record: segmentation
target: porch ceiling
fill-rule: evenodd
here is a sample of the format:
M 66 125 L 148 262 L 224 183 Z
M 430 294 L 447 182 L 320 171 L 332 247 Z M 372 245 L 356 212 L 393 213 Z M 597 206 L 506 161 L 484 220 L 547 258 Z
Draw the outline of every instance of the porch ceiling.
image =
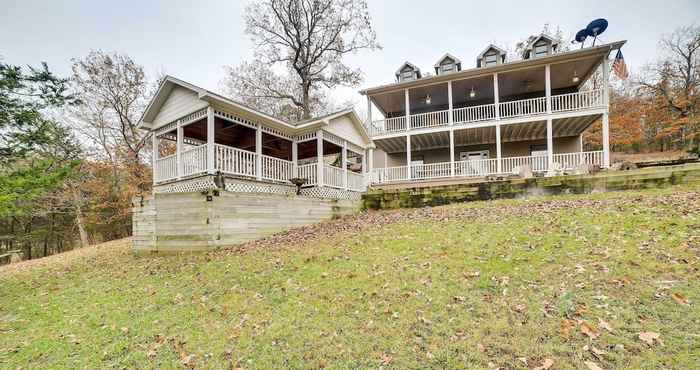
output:
M 501 125 L 501 142 L 513 142 L 546 139 L 546 120 L 515 124 Z M 599 119 L 601 115 L 585 115 L 587 116 L 570 117 L 558 119 L 552 121 L 553 138 L 576 136 L 582 133 L 594 122 Z M 455 146 L 476 145 L 496 142 L 496 126 L 487 126 L 486 127 L 466 128 L 455 129 L 454 134 Z M 449 130 L 433 132 L 411 135 L 411 150 L 419 150 L 449 147 Z M 375 145 L 380 149 L 388 153 L 400 153 L 406 151 L 406 136 L 400 136 L 374 140 Z

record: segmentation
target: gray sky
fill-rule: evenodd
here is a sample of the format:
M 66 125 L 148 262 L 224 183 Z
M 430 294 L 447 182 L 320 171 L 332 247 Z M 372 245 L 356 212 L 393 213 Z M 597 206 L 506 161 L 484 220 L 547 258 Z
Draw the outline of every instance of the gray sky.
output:
M 0 0 L 0 36 L 0 56 L 6 63 L 24 65 L 47 61 L 52 70 L 66 77 L 70 71 L 70 59 L 86 55 L 92 48 L 127 53 L 152 76 L 161 71 L 211 90 L 219 90 L 219 82 L 224 76 L 223 65 L 235 65 L 252 57 L 251 43 L 243 32 L 242 13 L 245 3 L 241 1 L 205 1 L 179 0 L 159 1 L 31 0 Z M 368 0 L 379 42 L 384 48 L 380 51 L 360 53 L 347 57 L 347 64 L 364 69 L 366 78 L 360 87 L 335 91 L 337 101 L 352 100 L 361 102 L 358 89 L 392 82 L 394 72 L 406 59 L 428 72 L 440 56 L 448 52 L 463 60 L 464 68 L 471 68 L 478 53 L 490 42 L 509 47 L 530 34 L 540 32 L 544 23 L 560 26 L 567 36 L 571 36 L 591 20 L 600 17 L 607 18 L 610 24 L 602 39 L 607 42 L 626 38 L 629 42 L 623 49 L 626 61 L 633 71 L 653 59 L 659 38 L 677 27 L 700 22 L 700 0 L 577 1 L 567 5 L 565 1 L 432 1 Z

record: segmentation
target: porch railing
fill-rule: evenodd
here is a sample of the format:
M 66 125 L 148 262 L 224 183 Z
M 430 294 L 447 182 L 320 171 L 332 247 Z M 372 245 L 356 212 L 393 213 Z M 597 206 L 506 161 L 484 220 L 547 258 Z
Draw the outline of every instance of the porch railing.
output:
M 270 180 L 286 182 L 290 179 L 294 177 L 293 172 L 293 162 L 273 157 L 262 155 L 262 178 Z
M 347 183 L 348 189 L 356 191 L 366 191 L 366 182 L 364 174 L 348 171 L 348 179 L 347 177 L 348 185 Z
M 306 179 L 306 183 L 303 185 L 313 185 L 311 186 L 317 185 L 318 169 L 318 163 L 309 163 L 311 164 L 299 165 L 297 170 L 298 172 L 298 177 Z
M 226 174 L 255 177 L 256 175 L 256 153 L 218 144 L 214 144 L 215 148 L 215 168 Z
M 206 159 L 207 151 L 206 153 L 207 145 L 201 145 L 181 152 L 181 156 L 182 170 L 183 176 L 188 176 L 201 173 L 206 172 L 207 168 L 207 157 Z
M 326 164 L 324 166 L 323 177 L 324 185 L 329 187 L 342 188 L 344 187 L 343 180 L 344 175 L 344 171 L 340 168 Z
M 175 154 L 155 160 L 154 169 L 153 173 L 154 177 L 154 181 L 158 182 L 165 181 L 172 179 L 177 178 L 177 158 Z
M 479 159 L 473 160 L 459 161 L 455 162 L 455 175 L 463 177 L 474 177 L 491 175 L 497 173 L 497 159 Z
M 445 126 L 449 124 L 450 110 L 439 111 L 416 114 L 410 116 L 410 125 L 407 125 L 405 116 L 391 118 L 380 120 L 374 120 L 368 128 L 370 136 L 374 136 L 431 127 Z M 604 89 L 598 89 L 551 96 L 551 107 L 553 113 L 574 111 L 598 108 L 604 107 Z M 505 119 L 547 114 L 547 97 L 538 97 L 528 99 L 503 102 L 498 104 L 499 119 Z M 496 119 L 496 104 L 483 105 L 453 109 L 451 114 L 455 125 Z
M 535 172 L 546 171 L 548 167 L 548 159 L 547 155 L 540 155 L 536 156 L 524 156 L 510 157 L 502 158 L 502 172 L 507 173 L 512 173 L 516 168 L 524 166 L 529 166 L 531 170 Z
M 559 154 L 554 154 L 553 159 L 554 164 L 561 169 L 568 170 L 572 170 L 581 165 L 586 164 L 602 166 L 603 162 L 603 151 L 592 151 L 588 152 L 583 152 Z
M 411 125 L 411 129 L 417 129 L 445 125 L 449 122 L 449 110 L 443 110 L 441 111 L 437 111 L 410 115 Z
M 416 180 L 425 179 L 447 177 L 451 176 L 451 162 L 443 162 L 441 163 L 426 164 L 414 165 L 411 166 L 411 179 L 418 179 Z

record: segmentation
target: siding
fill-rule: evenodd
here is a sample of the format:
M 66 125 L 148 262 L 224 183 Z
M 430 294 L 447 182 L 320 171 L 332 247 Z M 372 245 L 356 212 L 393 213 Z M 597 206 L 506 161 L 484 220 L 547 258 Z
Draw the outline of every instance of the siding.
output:
M 190 90 L 180 86 L 175 86 L 171 92 L 155 118 L 153 122 L 153 127 L 157 128 L 168 123 L 197 110 L 207 107 L 208 103 L 199 99 L 198 94 Z
M 359 146 L 364 147 L 367 143 L 350 118 L 346 115 L 341 117 L 336 118 L 330 121 L 329 125 L 323 129 L 335 135 L 345 139 L 350 142 L 354 144 Z

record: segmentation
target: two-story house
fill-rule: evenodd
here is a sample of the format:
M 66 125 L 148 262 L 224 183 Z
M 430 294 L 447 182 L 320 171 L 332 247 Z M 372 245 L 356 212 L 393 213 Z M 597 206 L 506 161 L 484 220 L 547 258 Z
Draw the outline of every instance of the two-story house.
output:
M 490 44 L 477 56 L 474 68 L 464 69 L 461 60 L 447 53 L 434 64 L 435 75 L 422 76 L 420 69 L 407 61 L 397 70 L 395 83 L 365 89 L 360 92 L 367 97 L 368 127 L 371 142 L 368 158 L 369 185 L 451 178 L 478 177 L 512 173 L 526 166 L 537 173 L 550 173 L 583 165 L 609 166 L 608 99 L 609 54 L 626 43 L 622 41 L 578 50 L 560 52 L 557 40 L 543 33 L 528 39 L 520 60 L 507 60 L 506 51 Z M 602 150 L 584 152 L 582 134 L 597 120 L 602 120 Z M 597 70 L 603 81 L 596 86 L 590 79 Z

